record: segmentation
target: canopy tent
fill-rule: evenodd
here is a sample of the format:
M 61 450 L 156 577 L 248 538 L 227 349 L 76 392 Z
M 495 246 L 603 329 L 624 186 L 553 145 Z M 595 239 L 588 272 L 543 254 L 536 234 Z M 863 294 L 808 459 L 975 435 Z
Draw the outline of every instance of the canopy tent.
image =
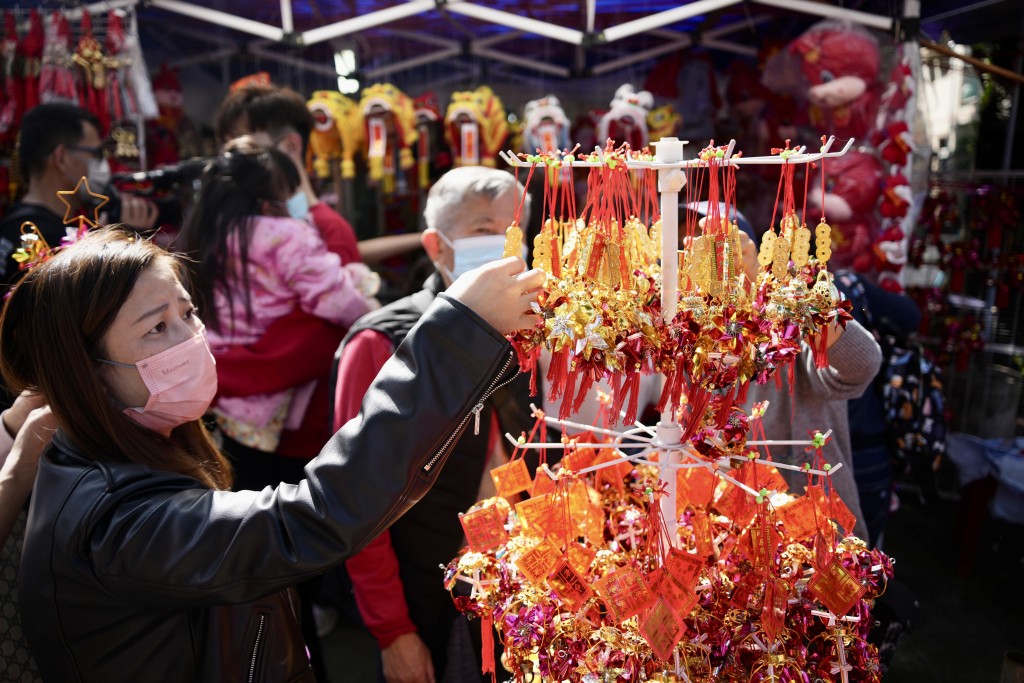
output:
M 421 85 L 427 64 L 452 80 L 465 75 L 471 65 L 486 61 L 502 73 L 537 75 L 557 79 L 605 75 L 692 46 L 754 58 L 762 38 L 777 34 L 778 22 L 804 22 L 787 33 L 795 33 L 815 19 L 838 18 L 878 30 L 934 39 L 947 30 L 955 41 L 968 43 L 1021 35 L 1023 14 L 1016 0 L 981 0 L 965 5 L 957 0 L 929 0 L 922 18 L 919 0 L 864 0 L 838 3 L 809 0 L 672 0 L 541 2 L 528 0 L 216 0 L 202 4 L 177 0 L 107 0 L 71 10 L 101 12 L 114 7 L 138 6 L 143 45 L 152 45 L 174 65 L 217 64 L 243 55 L 327 78 L 335 78 L 334 54 L 341 46 L 358 44 L 359 76 L 364 83 L 405 77 Z

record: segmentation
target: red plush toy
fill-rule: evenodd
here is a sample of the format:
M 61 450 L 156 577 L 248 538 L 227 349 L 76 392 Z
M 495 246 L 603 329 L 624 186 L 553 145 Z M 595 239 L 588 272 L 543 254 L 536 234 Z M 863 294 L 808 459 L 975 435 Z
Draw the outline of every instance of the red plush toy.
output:
M 801 69 L 808 86 L 806 93 L 809 104 L 809 116 L 811 125 L 820 132 L 833 134 L 841 138 L 864 138 L 871 130 L 881 94 L 878 79 L 880 64 L 880 49 L 874 38 L 859 28 L 835 22 L 822 22 L 808 30 L 790 46 L 790 50 L 801 57 Z
M 873 248 L 876 261 L 875 265 L 878 271 L 878 282 L 880 286 L 889 291 L 900 294 L 903 290 L 898 278 L 898 274 L 908 261 L 905 245 L 905 233 L 894 225 L 882 232 Z
M 902 173 L 896 172 L 885 179 L 880 208 L 881 215 L 885 218 L 902 218 L 906 216 L 910 205 L 910 189 L 908 180 Z

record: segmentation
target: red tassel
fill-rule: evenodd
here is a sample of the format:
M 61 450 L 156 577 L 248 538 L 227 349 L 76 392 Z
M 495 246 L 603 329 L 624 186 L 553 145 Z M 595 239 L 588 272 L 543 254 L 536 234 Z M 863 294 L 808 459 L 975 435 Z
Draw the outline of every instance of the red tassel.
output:
M 496 683 L 496 673 L 494 657 L 494 649 L 493 636 L 494 632 L 492 615 L 489 610 L 485 610 L 481 618 L 481 632 L 482 650 L 481 654 L 482 662 L 482 673 L 491 673 L 492 683 Z
M 569 352 L 567 348 L 562 350 L 553 352 L 551 358 L 551 363 L 546 377 L 549 387 L 548 400 L 552 402 L 557 402 L 565 390 L 567 375 L 567 365 Z
M 824 369 L 829 367 L 828 358 L 828 341 L 829 325 L 825 324 L 820 331 L 816 348 L 813 348 L 815 364 L 817 369 Z
M 573 402 L 573 397 L 579 373 L 579 367 L 576 363 L 572 367 L 569 371 L 565 381 L 563 399 L 560 406 L 559 415 L 559 419 L 564 420 L 568 419 L 572 413 Z
M 634 424 L 637 418 L 638 406 L 638 394 L 640 377 L 640 373 L 635 371 L 628 374 L 624 389 L 624 393 L 628 393 L 629 398 L 624 419 L 624 424 L 628 427 Z
M 593 372 L 585 372 L 573 404 L 573 412 L 578 413 L 582 406 L 594 381 Z

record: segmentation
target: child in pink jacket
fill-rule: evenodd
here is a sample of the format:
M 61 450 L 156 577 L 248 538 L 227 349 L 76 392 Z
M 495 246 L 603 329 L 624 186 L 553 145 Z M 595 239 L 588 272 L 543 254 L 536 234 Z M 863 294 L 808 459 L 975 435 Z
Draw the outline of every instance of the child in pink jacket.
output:
M 300 306 L 303 311 L 346 328 L 375 305 L 376 275 L 362 264 L 343 264 L 337 255 L 328 251 L 317 230 L 306 222 L 288 216 L 288 199 L 296 192 L 299 175 L 289 159 L 278 150 L 259 147 L 247 138 L 238 138 L 206 169 L 193 213 L 182 233 L 185 250 L 197 261 L 194 268 L 198 293 L 205 304 L 201 314 L 207 325 L 207 338 L 215 356 L 226 347 L 255 343 L 272 323 Z M 299 427 L 316 383 L 310 384 L 271 394 L 219 398 L 213 408 L 219 428 L 228 436 L 246 446 L 270 453 L 276 450 L 282 430 Z

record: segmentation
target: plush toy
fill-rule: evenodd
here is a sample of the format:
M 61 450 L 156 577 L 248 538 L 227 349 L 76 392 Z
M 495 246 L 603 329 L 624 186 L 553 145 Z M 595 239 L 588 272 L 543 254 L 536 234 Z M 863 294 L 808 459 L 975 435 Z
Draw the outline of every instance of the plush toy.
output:
M 872 250 L 877 223 L 875 211 L 881 188 L 883 169 L 875 157 L 865 152 L 851 151 L 844 156 L 828 160 L 825 166 L 824 214 L 828 223 L 832 226 L 832 258 L 829 265 L 838 268 L 852 267 L 861 272 L 871 271 L 873 261 Z M 808 195 L 809 205 L 820 208 L 823 204 L 820 171 Z
M 882 216 L 889 219 L 906 217 L 911 201 L 911 193 L 908 180 L 901 172 L 894 172 L 886 178 L 883 185 L 882 198 L 879 209 Z
M 527 102 L 524 111 L 524 127 L 522 151 L 529 154 L 567 149 L 570 145 L 569 134 L 569 121 L 557 97 L 549 94 L 543 98 Z
M 648 133 L 650 141 L 655 142 L 664 137 L 676 137 L 683 124 L 683 119 L 682 115 L 675 111 L 673 105 L 667 104 L 656 108 L 650 111 L 647 117 L 647 121 Z
M 909 156 L 913 151 L 913 144 L 906 121 L 899 120 L 891 123 L 872 137 L 872 141 L 885 162 L 899 166 L 904 166 L 907 162 Z
M 385 190 L 391 191 L 396 173 L 393 164 L 393 154 L 392 143 L 397 146 L 399 167 L 406 171 L 414 165 L 411 147 L 418 138 L 413 100 L 392 84 L 377 84 L 364 89 L 360 103 L 360 109 L 366 124 L 367 155 L 370 179 L 376 181 L 385 180 Z
M 898 293 L 903 291 L 898 275 L 907 262 L 908 258 L 905 244 L 905 233 L 894 225 L 882 232 L 874 246 L 875 263 L 878 273 L 878 284 L 889 291 Z
M 318 177 L 327 178 L 331 176 L 330 166 L 333 161 L 341 161 L 341 177 L 348 179 L 355 178 L 355 154 L 363 148 L 364 138 L 364 124 L 361 111 L 357 103 L 336 91 L 315 91 L 307 102 L 307 106 L 314 119 L 314 127 L 310 134 L 310 147 L 313 157 L 313 168 Z
M 790 50 L 800 57 L 802 73 L 807 83 L 806 97 L 809 103 L 808 114 L 811 126 L 819 133 L 833 134 L 841 138 L 864 138 L 872 129 L 880 98 L 878 79 L 880 66 L 880 51 L 876 40 L 863 30 L 850 25 L 827 20 L 816 25 L 803 34 L 790 46 Z
M 454 153 L 456 166 L 481 164 L 487 166 L 495 166 L 495 159 L 508 137 L 508 124 L 505 110 L 501 101 L 488 86 L 481 86 L 472 92 L 454 92 L 445 116 L 446 138 Z
M 648 143 L 647 116 L 653 106 L 653 97 L 649 91 L 636 92 L 633 86 L 627 83 L 617 89 L 609 110 L 602 116 L 598 125 L 598 143 L 603 144 L 609 137 L 617 146 L 627 142 L 633 150 L 642 150 Z

